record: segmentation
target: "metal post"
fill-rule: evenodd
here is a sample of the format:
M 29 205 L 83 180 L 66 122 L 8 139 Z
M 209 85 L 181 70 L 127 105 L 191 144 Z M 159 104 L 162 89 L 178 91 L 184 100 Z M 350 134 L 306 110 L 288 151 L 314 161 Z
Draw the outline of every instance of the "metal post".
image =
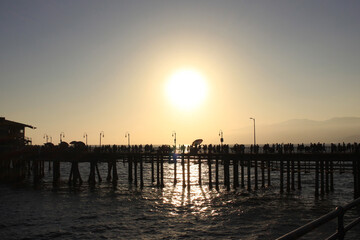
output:
M 87 140 L 88 136 L 87 133 L 84 133 L 83 138 L 87 139 L 86 140 L 86 145 L 88 145 L 88 141 Z
M 104 132 L 102 130 L 100 133 L 100 148 L 101 146 L 101 138 L 105 137 L 104 136 Z
M 345 213 L 344 209 L 340 206 L 336 208 L 341 210 L 341 211 L 338 217 L 338 230 L 337 228 L 338 235 L 338 239 L 343 240 L 345 235 L 344 222 L 344 213 Z
M 65 137 L 64 132 L 61 132 L 60 135 L 60 144 L 62 141 L 62 137 Z
M 253 125 L 254 131 L 254 151 L 255 153 L 256 141 L 256 133 L 255 129 L 256 131 L 255 122 L 255 118 L 250 117 L 250 119 L 254 120 L 253 121 L 253 123 L 254 127 Z
M 223 136 L 223 131 L 221 130 L 220 129 L 219 133 L 221 146 L 223 146 L 224 139 Z
M 130 133 L 128 132 L 125 133 L 125 138 L 128 138 L 128 147 L 130 147 Z
M 172 137 L 174 137 L 174 147 L 175 145 L 174 153 L 176 153 L 176 132 L 174 131 L 173 130 Z

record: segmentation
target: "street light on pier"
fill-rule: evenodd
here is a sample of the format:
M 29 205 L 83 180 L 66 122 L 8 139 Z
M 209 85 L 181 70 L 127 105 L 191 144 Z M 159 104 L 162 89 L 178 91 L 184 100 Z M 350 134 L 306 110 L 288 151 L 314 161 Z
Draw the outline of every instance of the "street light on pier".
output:
M 104 132 L 102 130 L 100 133 L 100 148 L 101 146 L 101 139 L 104 138 Z
M 130 133 L 128 132 L 125 133 L 125 138 L 128 138 L 128 145 L 130 148 Z
M 219 132 L 221 146 L 222 146 L 224 141 L 223 136 L 223 132 L 221 129 Z
M 48 143 L 49 136 L 46 134 L 45 133 L 43 138 L 46 139 L 46 143 Z
M 255 118 L 250 117 L 251 120 L 253 120 L 254 130 L 254 148 L 255 150 L 256 142 L 256 138 L 255 125 Z
M 62 138 L 65 137 L 64 132 L 61 132 L 60 135 L 60 144 L 62 142 Z
M 85 138 L 86 140 L 86 146 L 87 144 L 87 140 L 88 136 L 87 133 L 84 133 L 83 138 Z
M 172 137 L 174 137 L 175 153 L 176 151 L 176 132 L 174 131 L 173 130 Z

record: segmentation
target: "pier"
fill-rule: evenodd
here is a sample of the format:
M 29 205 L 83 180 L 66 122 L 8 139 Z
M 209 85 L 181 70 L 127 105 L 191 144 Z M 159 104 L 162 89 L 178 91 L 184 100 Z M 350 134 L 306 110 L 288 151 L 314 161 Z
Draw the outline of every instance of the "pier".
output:
M 9 181 L 21 181 L 28 177 L 32 178 L 35 185 L 47 174 L 51 174 L 54 187 L 60 185 L 60 165 L 65 162 L 71 163 L 71 169 L 67 176 L 69 184 L 75 185 L 80 184 L 87 180 L 90 185 L 101 182 L 104 178 L 115 185 L 119 179 L 118 168 L 127 168 L 127 179 L 129 183 L 140 188 L 150 185 L 160 188 L 164 187 L 166 179 L 164 179 L 164 164 L 173 164 L 172 173 L 173 184 L 180 184 L 184 187 L 190 187 L 195 182 L 190 180 L 190 164 L 197 164 L 198 185 L 206 185 L 217 190 L 223 185 L 226 190 L 237 189 L 246 189 L 250 191 L 254 191 L 272 186 L 272 179 L 275 175 L 279 182 L 279 193 L 289 193 L 303 188 L 302 180 L 303 174 L 310 174 L 314 176 L 314 196 L 321 196 L 335 190 L 334 175 L 351 171 L 353 175 L 354 198 L 360 197 L 360 155 L 358 151 L 342 152 L 307 152 L 281 151 L 274 153 L 249 151 L 212 151 L 208 149 L 198 149 L 186 152 L 175 153 L 168 148 L 160 147 L 156 150 L 152 149 L 110 147 L 94 148 L 88 148 L 83 146 L 63 148 L 57 146 L 51 147 L 27 146 L 23 150 L 5 153 L 1 153 L 0 180 L 4 182 Z M 81 176 L 79 169 L 79 163 L 89 163 L 89 176 Z M 107 164 L 107 176 L 101 176 L 98 166 L 101 162 Z M 144 165 L 148 165 L 147 169 L 149 178 L 145 178 Z M 203 180 L 206 168 L 207 172 L 206 182 Z M 127 164 L 118 165 L 119 162 Z

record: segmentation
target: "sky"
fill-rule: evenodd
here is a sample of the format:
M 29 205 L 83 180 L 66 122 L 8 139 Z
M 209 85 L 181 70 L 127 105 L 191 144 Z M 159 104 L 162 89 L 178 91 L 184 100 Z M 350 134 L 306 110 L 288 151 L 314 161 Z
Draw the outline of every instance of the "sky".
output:
M 360 1 L 278 1 L 238 1 L 188 0 L 98 1 L 54 1 L 1 0 L 0 6 L 0 115 L 7 119 L 36 126 L 36 130 L 26 129 L 26 135 L 32 138 L 34 144 L 45 143 L 44 135 L 51 136 L 53 143 L 58 143 L 61 131 L 65 134 L 64 141 L 85 141 L 82 135 L 87 134 L 89 144 L 99 144 L 100 132 L 104 132 L 103 144 L 127 144 L 126 131 L 130 134 L 131 144 L 171 144 L 173 140 L 172 133 L 176 131 L 178 144 L 188 144 L 198 138 L 204 139 L 204 143 L 219 143 L 219 131 L 223 131 L 225 143 L 252 143 L 252 121 L 248 118 L 255 117 L 257 126 L 267 125 L 292 119 L 310 119 L 320 121 L 336 117 L 360 117 Z M 201 74 L 206 82 L 206 97 L 198 106 L 188 110 L 178 107 L 171 102 L 166 91 L 170 76 L 181 69 L 191 69 Z M 238 137 L 239 129 L 248 129 L 246 136 Z M 178 94 L 188 98 L 186 86 Z M 270 138 L 257 131 L 257 139 Z M 194 86 L 184 80 L 189 90 Z

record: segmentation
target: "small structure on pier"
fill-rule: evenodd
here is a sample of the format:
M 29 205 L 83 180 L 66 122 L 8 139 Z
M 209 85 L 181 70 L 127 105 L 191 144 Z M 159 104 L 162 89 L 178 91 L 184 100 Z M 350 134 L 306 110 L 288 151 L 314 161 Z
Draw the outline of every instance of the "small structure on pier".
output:
M 190 153 L 195 154 L 198 152 L 198 149 L 203 141 L 203 139 L 195 139 L 197 140 L 193 141 L 192 145 L 190 147 Z
M 26 137 L 25 136 L 25 128 L 28 127 L 26 128 L 36 129 L 36 128 L 30 125 L 25 124 L 8 120 L 5 119 L 5 117 L 0 117 L 0 148 L 1 150 L 6 149 L 12 149 L 22 147 L 28 144 L 31 144 L 31 139 Z
M 199 145 L 203 142 L 203 139 L 195 139 L 197 140 L 193 141 L 192 146 L 196 146 L 195 147 Z

